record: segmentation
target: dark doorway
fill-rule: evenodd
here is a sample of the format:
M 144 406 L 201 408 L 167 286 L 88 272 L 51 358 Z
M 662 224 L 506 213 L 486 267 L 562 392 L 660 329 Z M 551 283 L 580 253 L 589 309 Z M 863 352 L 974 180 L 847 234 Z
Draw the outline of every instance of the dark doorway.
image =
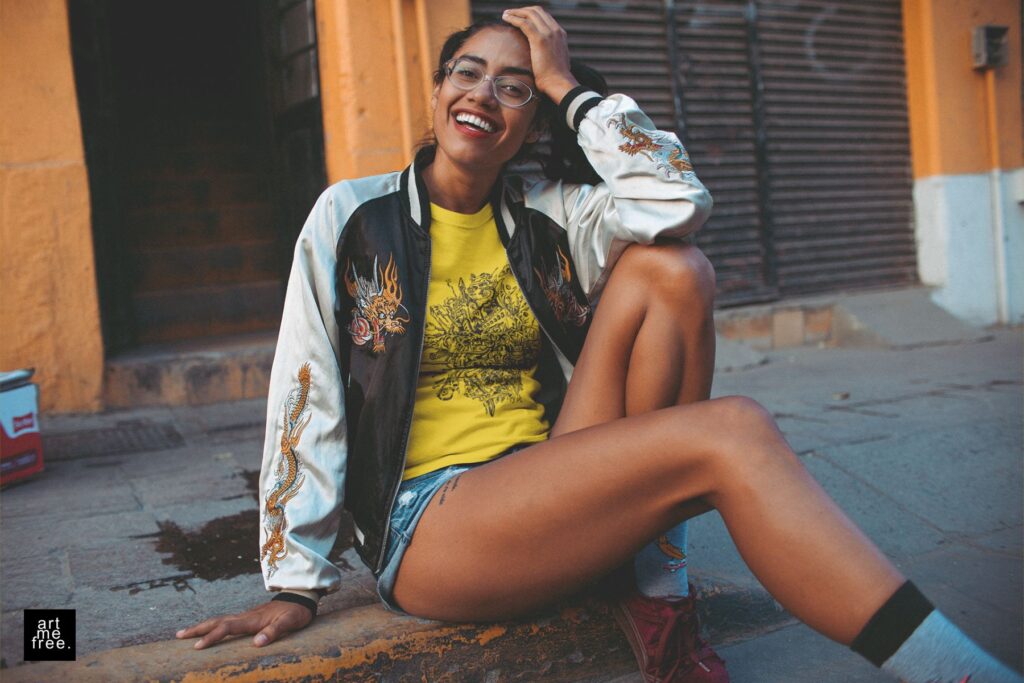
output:
M 278 4 L 271 2 L 178 0 L 172 3 L 143 3 L 127 0 L 73 0 L 69 4 L 76 73 L 93 204 L 93 224 L 107 355 L 139 345 L 208 338 L 276 329 L 280 318 L 284 277 L 298 228 L 289 205 L 295 201 L 284 172 L 286 131 L 276 130 L 280 112 Z M 320 152 L 306 155 L 305 169 L 289 168 L 301 186 L 323 188 L 322 133 L 316 117 L 314 145 Z M 304 105 L 319 112 L 319 99 Z

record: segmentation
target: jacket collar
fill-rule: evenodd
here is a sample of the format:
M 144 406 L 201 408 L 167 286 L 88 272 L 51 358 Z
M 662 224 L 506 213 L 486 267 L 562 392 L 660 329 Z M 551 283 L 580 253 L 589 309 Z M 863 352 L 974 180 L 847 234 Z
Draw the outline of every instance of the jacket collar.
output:
M 429 230 L 430 216 L 430 201 L 422 172 L 427 163 L 419 164 L 415 160 L 401 173 L 400 184 L 403 204 L 406 212 L 417 226 L 425 231 Z M 522 195 L 510 181 L 509 176 L 503 173 L 498 179 L 490 197 L 490 201 L 503 243 L 512 237 L 516 229 L 516 225 L 509 207 L 510 194 L 516 198 Z

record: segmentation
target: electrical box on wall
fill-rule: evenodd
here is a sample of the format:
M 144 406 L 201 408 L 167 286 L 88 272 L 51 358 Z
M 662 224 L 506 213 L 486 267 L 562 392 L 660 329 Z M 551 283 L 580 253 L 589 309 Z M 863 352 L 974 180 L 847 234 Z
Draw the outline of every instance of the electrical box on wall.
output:
M 987 69 L 1006 65 L 1008 58 L 1008 42 L 1007 37 L 1008 27 L 996 25 L 983 25 L 973 28 L 972 43 L 973 65 L 975 69 Z

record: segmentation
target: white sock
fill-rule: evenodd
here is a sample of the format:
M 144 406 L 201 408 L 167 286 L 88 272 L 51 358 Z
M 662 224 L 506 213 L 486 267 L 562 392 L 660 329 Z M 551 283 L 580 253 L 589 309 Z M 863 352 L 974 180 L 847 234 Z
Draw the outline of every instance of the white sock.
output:
M 882 664 L 882 669 L 897 676 L 906 683 L 1021 683 L 1022 677 L 1002 664 L 982 649 L 938 611 L 934 609 L 888 660 Z
M 645 596 L 658 598 L 679 598 L 688 596 L 687 549 L 687 523 L 683 522 L 647 545 L 634 558 L 634 567 L 638 590 Z

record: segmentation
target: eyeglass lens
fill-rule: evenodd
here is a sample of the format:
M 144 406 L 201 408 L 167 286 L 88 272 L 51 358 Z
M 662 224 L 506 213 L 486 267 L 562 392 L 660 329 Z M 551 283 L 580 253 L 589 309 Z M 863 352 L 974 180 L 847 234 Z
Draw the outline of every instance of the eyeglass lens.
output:
M 497 99 L 504 104 L 511 106 L 521 106 L 527 103 L 533 95 L 531 88 L 526 84 L 517 79 L 505 76 L 500 76 L 492 79 L 492 88 Z M 452 64 L 449 70 L 449 78 L 456 87 L 467 90 L 477 87 L 481 81 L 487 78 L 482 68 L 478 65 L 467 60 L 458 60 Z

